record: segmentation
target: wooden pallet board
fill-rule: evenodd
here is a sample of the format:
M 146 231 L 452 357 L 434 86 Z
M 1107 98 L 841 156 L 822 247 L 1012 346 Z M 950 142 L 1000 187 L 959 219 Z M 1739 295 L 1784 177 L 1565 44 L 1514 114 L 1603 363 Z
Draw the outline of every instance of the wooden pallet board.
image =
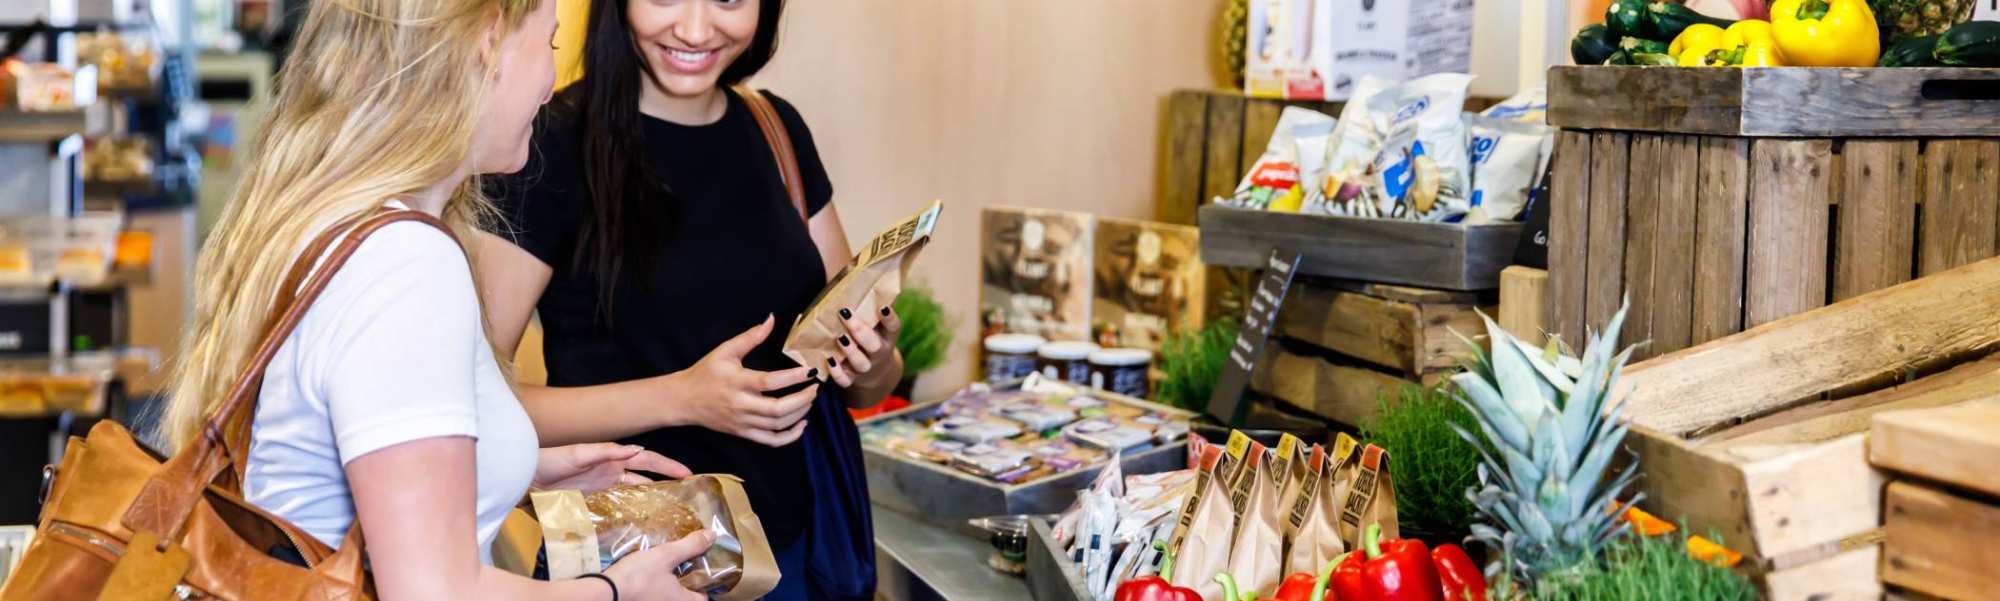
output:
M 1519 222 L 1470 226 L 1455 224 L 1267 212 L 1210 205 L 1200 209 L 1202 259 L 1206 264 L 1234 267 L 1261 267 L 1277 245 L 1302 253 L 1301 274 L 1469 292 L 1497 288 L 1499 273 L 1510 262 L 1514 246 L 1524 227 Z
M 2000 384 L 1995 384 L 1980 402 L 1949 407 L 1884 413 L 1874 417 L 1871 432 L 1870 460 L 1878 467 L 2000 497 Z
M 1883 136 L 2000 136 L 2000 103 L 1991 102 L 1988 90 L 2000 80 L 2000 70 L 1971 68 L 1766 68 L 1723 70 L 1693 67 L 1556 66 L 1549 73 L 1550 124 L 1565 128 L 1640 130 L 1713 135 L 1774 137 Z
M 1876 601 L 1883 598 L 1884 589 L 1877 575 L 1877 566 L 1883 553 L 1880 545 L 1867 545 L 1818 562 L 1768 573 L 1760 577 L 1767 598 L 1773 601 Z
M 1938 596 L 1963 601 L 2000 601 L 2000 548 L 1992 543 L 2000 538 L 2000 505 L 1994 505 L 1926 486 L 1903 482 L 1888 484 L 1886 495 L 1884 558 L 1881 569 L 1882 581 Z
M 1324 359 L 1273 348 L 1269 350 L 1253 375 L 1251 389 L 1295 408 L 1340 423 L 1358 426 L 1378 416 L 1379 402 L 1399 400 L 1402 388 L 1416 382 L 1364 367 L 1335 364 Z
M 1743 284 L 1747 237 L 1748 141 L 1736 138 L 1702 138 L 1699 143 L 1700 181 L 1697 186 L 1697 220 L 1695 270 L 1697 276 L 1693 284 L 1693 311 L 1690 344 L 1699 344 L 1736 333 L 1742 330 Z M 1662 352 L 1677 350 L 1660 345 L 1656 347 Z
M 1593 136 L 1584 132 L 1564 131 L 1559 133 L 1552 160 L 1555 165 L 1551 181 L 1549 241 L 1549 329 L 1560 336 L 1572 348 L 1583 348 L 1585 343 L 1585 316 L 1589 247 L 1589 198 Z
M 1475 309 L 1476 296 L 1392 286 L 1303 280 L 1292 285 L 1277 324 L 1277 333 L 1414 379 L 1427 372 L 1454 369 L 1471 356 L 1460 336 L 1474 337 L 1485 330 Z

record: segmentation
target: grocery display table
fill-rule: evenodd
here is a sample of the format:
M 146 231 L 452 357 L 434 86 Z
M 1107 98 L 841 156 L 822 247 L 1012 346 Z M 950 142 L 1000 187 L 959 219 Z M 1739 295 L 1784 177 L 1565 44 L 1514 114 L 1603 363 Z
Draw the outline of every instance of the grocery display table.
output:
M 988 567 L 987 560 L 992 548 L 986 539 L 924 522 L 875 504 L 873 511 L 879 580 L 877 598 L 895 601 L 918 601 L 940 599 L 947 601 L 1027 601 L 1031 599 L 1027 583 L 1023 578 L 1002 573 Z

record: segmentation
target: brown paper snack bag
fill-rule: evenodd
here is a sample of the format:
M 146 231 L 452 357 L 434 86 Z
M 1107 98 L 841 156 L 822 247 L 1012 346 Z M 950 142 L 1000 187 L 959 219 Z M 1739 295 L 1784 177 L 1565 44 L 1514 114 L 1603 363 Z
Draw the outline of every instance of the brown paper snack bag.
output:
M 1399 534 L 1394 492 L 1389 466 L 1389 457 L 1387 451 L 1371 444 L 1362 447 L 1358 455 L 1344 465 L 1338 478 L 1336 499 L 1340 516 L 1338 527 L 1342 541 L 1350 549 L 1359 547 L 1361 534 L 1368 524 L 1380 524 L 1383 538 L 1398 538 Z
M 1305 465 L 1305 478 L 1301 483 L 1299 496 L 1295 499 L 1288 516 L 1288 548 L 1284 572 L 1288 574 L 1298 572 L 1317 573 L 1324 564 L 1347 550 L 1337 531 L 1338 514 L 1333 498 L 1331 471 L 1333 467 L 1332 457 L 1325 448 L 1315 444 Z
M 1272 467 L 1277 475 L 1275 482 L 1279 491 L 1280 524 L 1288 541 L 1291 530 L 1287 518 L 1294 503 L 1300 492 L 1300 488 L 1305 478 L 1305 466 L 1310 455 L 1310 447 L 1293 435 L 1288 433 L 1281 436 Z
M 1275 449 L 1255 452 L 1241 480 L 1247 483 L 1243 488 L 1247 490 L 1242 518 L 1239 523 L 1230 555 L 1229 572 L 1237 578 L 1242 591 L 1255 591 L 1260 599 L 1270 598 L 1275 592 L 1283 575 L 1283 512 L 1280 505 L 1278 486 L 1283 474 L 1279 473 L 1281 462 L 1275 460 Z
M 571 578 L 582 573 L 596 573 L 630 553 L 677 540 L 697 530 L 710 529 L 719 537 L 707 552 L 681 565 L 676 571 L 682 586 L 722 601 L 747 601 L 761 597 L 775 587 L 781 576 L 759 520 L 752 510 L 739 478 L 727 475 L 698 475 L 686 479 L 615 487 L 585 495 L 574 490 L 537 491 L 529 495 L 543 530 L 550 573 L 553 579 Z
M 1214 579 L 1215 574 L 1227 569 L 1230 546 L 1234 538 L 1235 518 L 1230 501 L 1230 492 L 1225 483 L 1232 482 L 1247 453 L 1249 439 L 1239 433 L 1234 433 L 1226 448 L 1198 473 L 1195 493 L 1184 506 L 1169 546 L 1174 552 L 1175 566 L 1171 584 L 1194 589 L 1206 599 L 1223 599 L 1223 588 Z
M 902 282 L 910 266 L 929 241 L 942 209 L 941 202 L 934 201 L 926 210 L 914 215 L 879 233 L 861 248 L 851 265 L 839 272 L 794 324 L 783 346 L 783 353 L 803 366 L 819 369 L 818 380 L 825 381 L 831 378 L 830 364 L 844 356 L 837 340 L 848 332 L 839 313 L 844 309 L 850 310 L 857 320 L 871 327 L 880 321 L 882 309 L 891 305 L 902 289 Z

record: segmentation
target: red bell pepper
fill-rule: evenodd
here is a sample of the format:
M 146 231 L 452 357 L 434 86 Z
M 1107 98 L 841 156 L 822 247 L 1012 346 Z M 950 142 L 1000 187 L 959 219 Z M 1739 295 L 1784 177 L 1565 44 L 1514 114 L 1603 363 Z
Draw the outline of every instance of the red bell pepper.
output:
M 1487 584 L 1482 573 L 1462 548 L 1453 544 L 1445 544 L 1438 547 L 1430 553 L 1442 586 L 1442 592 L 1446 601 L 1487 601 Z
M 1169 580 L 1173 567 L 1173 554 L 1165 548 L 1164 542 L 1155 542 L 1155 548 L 1164 555 L 1159 575 L 1141 577 L 1128 580 L 1119 585 L 1114 594 L 1114 601 L 1204 601 L 1199 593 L 1191 588 L 1173 586 Z
M 1414 539 L 1382 539 L 1380 526 L 1372 523 L 1365 531 L 1363 539 L 1363 554 L 1350 554 L 1333 573 L 1332 581 L 1337 601 L 1442 601 L 1442 586 L 1426 544 Z
M 1297 572 L 1285 578 L 1276 591 L 1274 597 L 1275 601 L 1312 601 L 1313 591 L 1318 581 L 1314 574 L 1307 572 Z

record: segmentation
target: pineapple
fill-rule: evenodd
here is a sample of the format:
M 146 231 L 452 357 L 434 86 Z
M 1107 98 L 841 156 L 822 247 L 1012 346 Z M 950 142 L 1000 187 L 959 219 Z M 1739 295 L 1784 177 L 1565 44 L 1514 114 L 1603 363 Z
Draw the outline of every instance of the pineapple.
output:
M 1884 45 L 1906 37 L 1915 37 L 1941 33 L 1953 26 L 1970 20 L 1977 0 L 1869 0 L 1868 4 L 1876 17 Z
M 1229 80 L 1238 88 L 1243 87 L 1246 58 L 1248 7 L 1249 0 L 1228 0 L 1228 5 L 1222 16 L 1222 55 L 1224 67 L 1227 71 Z
M 1471 538 L 1498 551 L 1487 570 L 1489 579 L 1531 587 L 1553 585 L 1578 576 L 1595 561 L 1602 546 L 1626 530 L 1607 509 L 1638 475 L 1633 461 L 1615 475 L 1607 472 L 1629 428 L 1620 423 L 1623 402 L 1607 408 L 1619 374 L 1633 350 L 1613 354 L 1626 311 L 1621 307 L 1604 332 L 1591 337 L 1580 360 L 1562 355 L 1553 343 L 1545 350 L 1513 337 L 1489 318 L 1485 320 L 1493 348 L 1490 355 L 1470 340 L 1475 356 L 1453 380 L 1480 427 L 1477 432 L 1453 427 L 1483 454 L 1477 484 L 1468 494 L 1486 523 L 1474 525 Z

